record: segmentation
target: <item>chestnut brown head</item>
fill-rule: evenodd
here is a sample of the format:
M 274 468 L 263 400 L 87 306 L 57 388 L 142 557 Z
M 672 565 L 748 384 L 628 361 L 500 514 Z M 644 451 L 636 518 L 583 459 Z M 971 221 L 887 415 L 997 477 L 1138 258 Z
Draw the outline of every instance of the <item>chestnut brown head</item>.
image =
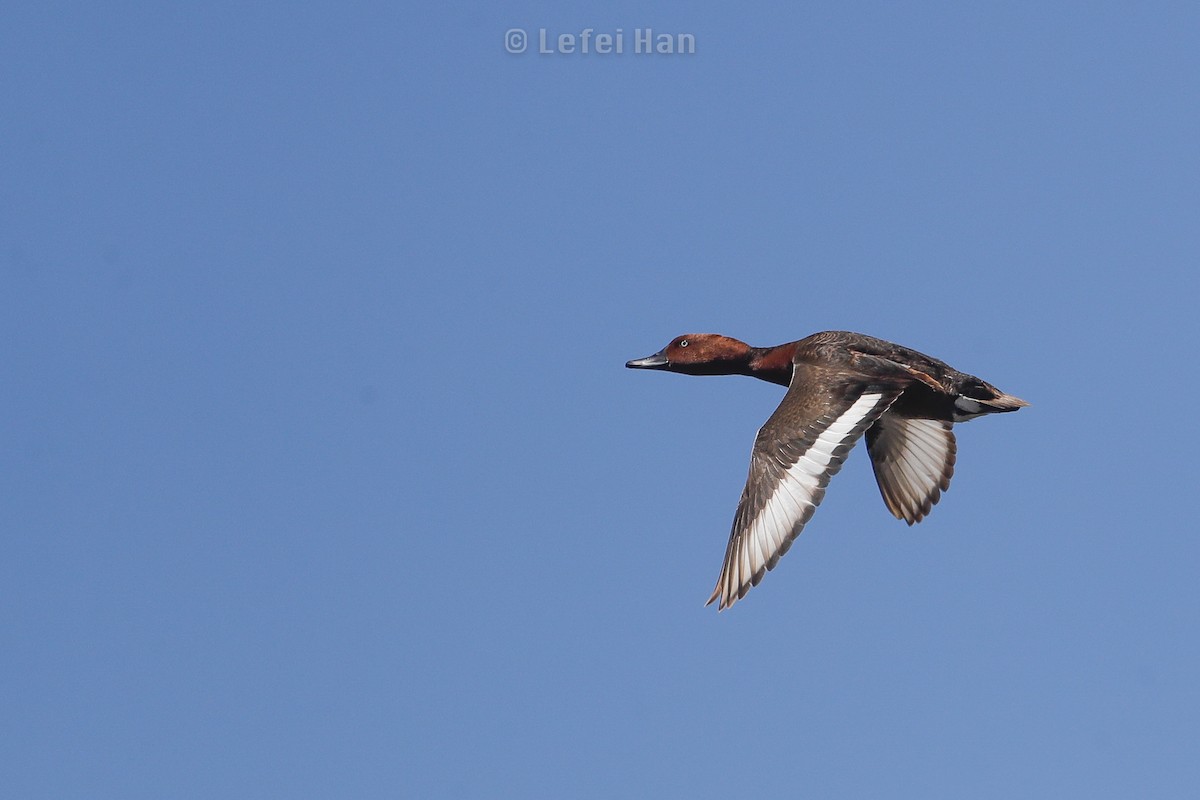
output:
M 665 370 L 684 374 L 699 375 L 740 374 L 746 370 L 750 356 L 750 346 L 734 338 L 716 334 L 686 334 L 675 338 L 664 348 L 651 356 L 627 362 L 626 366 L 632 368 Z

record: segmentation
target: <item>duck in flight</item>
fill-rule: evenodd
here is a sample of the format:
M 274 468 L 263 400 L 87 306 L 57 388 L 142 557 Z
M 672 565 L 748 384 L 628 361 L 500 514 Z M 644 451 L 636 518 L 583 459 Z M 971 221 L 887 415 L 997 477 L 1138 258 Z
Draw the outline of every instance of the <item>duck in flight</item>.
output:
M 829 331 L 776 347 L 758 348 L 716 333 L 678 336 L 656 354 L 627 362 L 628 368 L 662 370 L 691 375 L 746 375 L 789 387 L 780 405 L 758 432 L 752 452 L 749 475 L 737 509 L 720 576 L 708 604 L 718 601 L 718 609 L 725 609 L 746 595 L 787 551 L 823 499 L 829 479 L 839 471 L 850 450 L 863 435 L 884 502 L 891 513 L 911 525 L 922 520 L 949 487 L 957 454 L 952 424 L 987 414 L 1014 411 L 1029 404 L 974 376 L 956 370 L 941 361 L 905 347 L 855 332 Z

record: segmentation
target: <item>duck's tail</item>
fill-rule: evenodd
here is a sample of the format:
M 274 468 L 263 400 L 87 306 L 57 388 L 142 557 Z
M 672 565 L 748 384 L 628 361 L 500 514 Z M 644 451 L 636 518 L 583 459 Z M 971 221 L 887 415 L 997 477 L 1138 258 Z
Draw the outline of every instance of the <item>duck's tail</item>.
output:
M 1031 404 L 1015 396 L 1001 392 L 990 385 L 985 385 L 993 396 L 987 397 L 960 395 L 954 400 L 954 422 L 966 421 L 986 414 L 1011 412 Z M 975 394 L 984 394 L 983 391 Z

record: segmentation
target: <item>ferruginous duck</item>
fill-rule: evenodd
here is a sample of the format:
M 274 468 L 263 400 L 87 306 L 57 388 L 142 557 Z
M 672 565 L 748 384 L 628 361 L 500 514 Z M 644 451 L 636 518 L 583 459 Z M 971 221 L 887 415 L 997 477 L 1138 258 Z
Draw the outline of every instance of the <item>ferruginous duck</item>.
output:
M 956 370 L 940 360 L 887 341 L 852 332 L 828 331 L 775 347 L 760 348 L 717 334 L 690 334 L 677 337 L 656 354 L 627 362 L 629 368 L 662 370 L 692 375 L 746 375 L 789 387 L 780 405 L 759 431 L 752 452 L 749 475 L 737 509 L 721 572 L 709 601 L 723 610 L 745 596 L 776 564 L 805 526 L 822 500 L 830 478 L 838 472 L 850 450 L 864 433 L 874 472 L 886 506 L 893 515 L 911 525 L 922 520 L 949 487 L 957 454 L 952 424 L 987 414 L 1012 412 L 1029 404 L 974 376 Z

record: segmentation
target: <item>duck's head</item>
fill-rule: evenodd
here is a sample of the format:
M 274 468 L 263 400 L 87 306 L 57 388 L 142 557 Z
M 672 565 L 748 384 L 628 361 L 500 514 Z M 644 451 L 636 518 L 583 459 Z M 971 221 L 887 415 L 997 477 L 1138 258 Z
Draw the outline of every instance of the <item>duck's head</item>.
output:
M 717 334 L 686 334 L 677 337 L 660 351 L 648 357 L 628 361 L 626 366 L 630 368 L 663 370 L 692 375 L 738 374 L 744 372 L 749 362 L 751 351 L 750 346 L 740 340 Z

